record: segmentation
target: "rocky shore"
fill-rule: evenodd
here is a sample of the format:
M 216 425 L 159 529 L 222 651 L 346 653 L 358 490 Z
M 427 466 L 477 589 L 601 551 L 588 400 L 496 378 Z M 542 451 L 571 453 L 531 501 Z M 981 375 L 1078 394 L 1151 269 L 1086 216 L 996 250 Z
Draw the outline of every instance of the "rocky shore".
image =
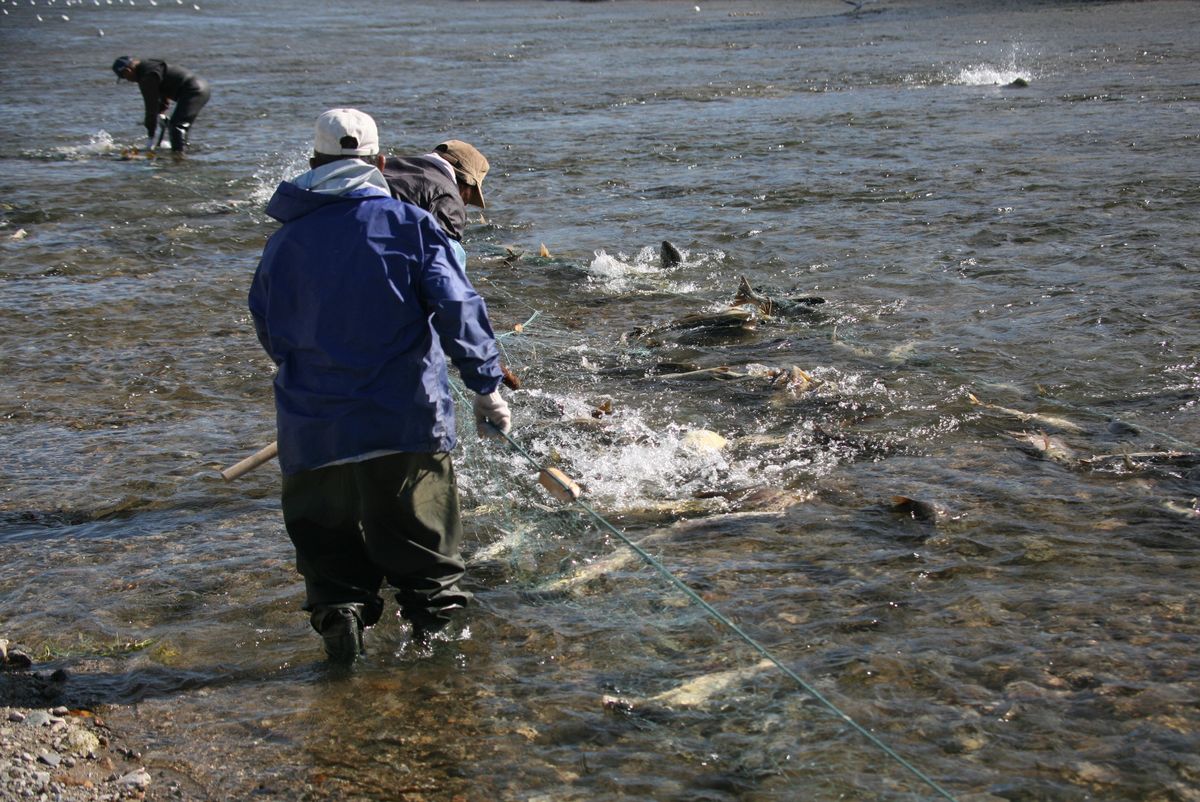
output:
M 47 802 L 106 802 L 147 799 L 153 778 L 141 762 L 139 753 L 125 744 L 119 733 L 114 733 L 96 711 L 49 702 L 66 677 L 60 671 L 39 673 L 29 655 L 0 638 L 0 802 L 36 800 Z M 170 789 L 158 788 L 157 798 L 173 798 Z

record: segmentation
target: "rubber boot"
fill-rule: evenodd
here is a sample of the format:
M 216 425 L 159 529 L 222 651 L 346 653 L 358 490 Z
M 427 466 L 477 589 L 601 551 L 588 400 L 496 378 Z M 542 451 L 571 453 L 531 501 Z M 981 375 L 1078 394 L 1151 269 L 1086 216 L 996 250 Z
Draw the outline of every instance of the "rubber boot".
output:
M 411 608 L 402 610 L 401 615 L 411 624 L 413 641 L 426 642 L 434 635 L 450 624 L 458 612 L 464 609 L 464 605 L 454 603 L 438 608 Z
M 363 642 L 362 604 L 347 603 L 343 604 L 317 606 L 311 614 L 310 622 L 313 627 L 322 637 L 328 660 L 333 663 L 346 664 L 352 663 L 365 653 Z
M 175 155 L 182 155 L 187 147 L 188 143 L 188 132 L 190 127 L 190 123 L 181 123 L 177 125 L 171 125 L 169 132 L 170 147 Z

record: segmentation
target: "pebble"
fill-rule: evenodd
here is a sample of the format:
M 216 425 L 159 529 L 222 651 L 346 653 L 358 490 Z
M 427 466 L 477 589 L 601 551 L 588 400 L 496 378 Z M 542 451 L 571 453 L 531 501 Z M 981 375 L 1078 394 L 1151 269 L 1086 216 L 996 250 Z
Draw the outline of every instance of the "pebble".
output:
M 28 714 L 24 722 L 35 727 L 51 725 L 53 718 L 47 711 L 39 710 L 34 710 Z
M 145 768 L 140 768 L 128 773 L 117 780 L 118 784 L 129 787 L 145 788 L 150 784 L 151 780 L 149 773 Z
M 151 774 L 142 766 L 125 762 L 105 750 L 109 741 L 102 722 L 94 716 L 71 715 L 71 709 L 60 705 L 49 709 L 0 707 L 0 802 L 12 800 L 35 800 L 39 802 L 116 802 L 144 799 L 151 781 Z M 136 752 L 118 747 L 121 754 Z

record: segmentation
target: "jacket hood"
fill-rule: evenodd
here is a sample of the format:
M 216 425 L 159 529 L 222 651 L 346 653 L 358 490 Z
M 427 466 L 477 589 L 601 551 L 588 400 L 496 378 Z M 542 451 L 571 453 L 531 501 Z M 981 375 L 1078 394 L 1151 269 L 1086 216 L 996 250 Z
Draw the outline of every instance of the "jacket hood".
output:
M 389 197 L 390 193 L 386 182 L 379 170 L 357 159 L 341 159 L 313 169 L 298 176 L 290 181 L 282 182 L 268 204 L 267 214 L 282 222 L 289 222 L 331 202 L 338 202 L 345 198 L 358 198 L 376 196 Z
M 266 210 L 267 214 L 283 224 L 304 216 L 317 209 L 334 204 L 369 197 L 388 197 L 387 193 L 379 191 L 373 187 L 364 187 L 339 195 L 327 194 L 304 189 L 291 182 L 285 181 L 280 183 L 268 204 Z
M 302 188 L 323 194 L 344 195 L 354 190 L 366 187 L 373 187 L 388 195 L 388 186 L 383 176 L 375 166 L 366 163 L 359 159 L 339 159 L 314 168 L 294 178 L 291 182 Z

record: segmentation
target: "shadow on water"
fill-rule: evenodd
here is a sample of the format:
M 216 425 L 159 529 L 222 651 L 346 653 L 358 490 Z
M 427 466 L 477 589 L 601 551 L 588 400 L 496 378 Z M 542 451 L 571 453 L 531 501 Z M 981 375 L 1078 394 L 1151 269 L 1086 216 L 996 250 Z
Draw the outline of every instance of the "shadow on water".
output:
M 143 661 L 100 657 L 51 660 L 36 664 L 28 671 L 11 670 L 0 673 L 3 690 L 0 703 L 11 706 L 30 705 L 60 705 L 73 708 L 92 709 L 115 705 L 129 705 L 149 700 L 169 698 L 201 689 L 213 689 L 236 685 L 251 685 L 269 681 L 308 682 L 325 677 L 336 680 L 338 672 L 327 670 L 324 665 L 290 668 L 271 673 L 218 665 L 205 668 L 176 668 L 154 664 L 129 667 L 127 663 Z

